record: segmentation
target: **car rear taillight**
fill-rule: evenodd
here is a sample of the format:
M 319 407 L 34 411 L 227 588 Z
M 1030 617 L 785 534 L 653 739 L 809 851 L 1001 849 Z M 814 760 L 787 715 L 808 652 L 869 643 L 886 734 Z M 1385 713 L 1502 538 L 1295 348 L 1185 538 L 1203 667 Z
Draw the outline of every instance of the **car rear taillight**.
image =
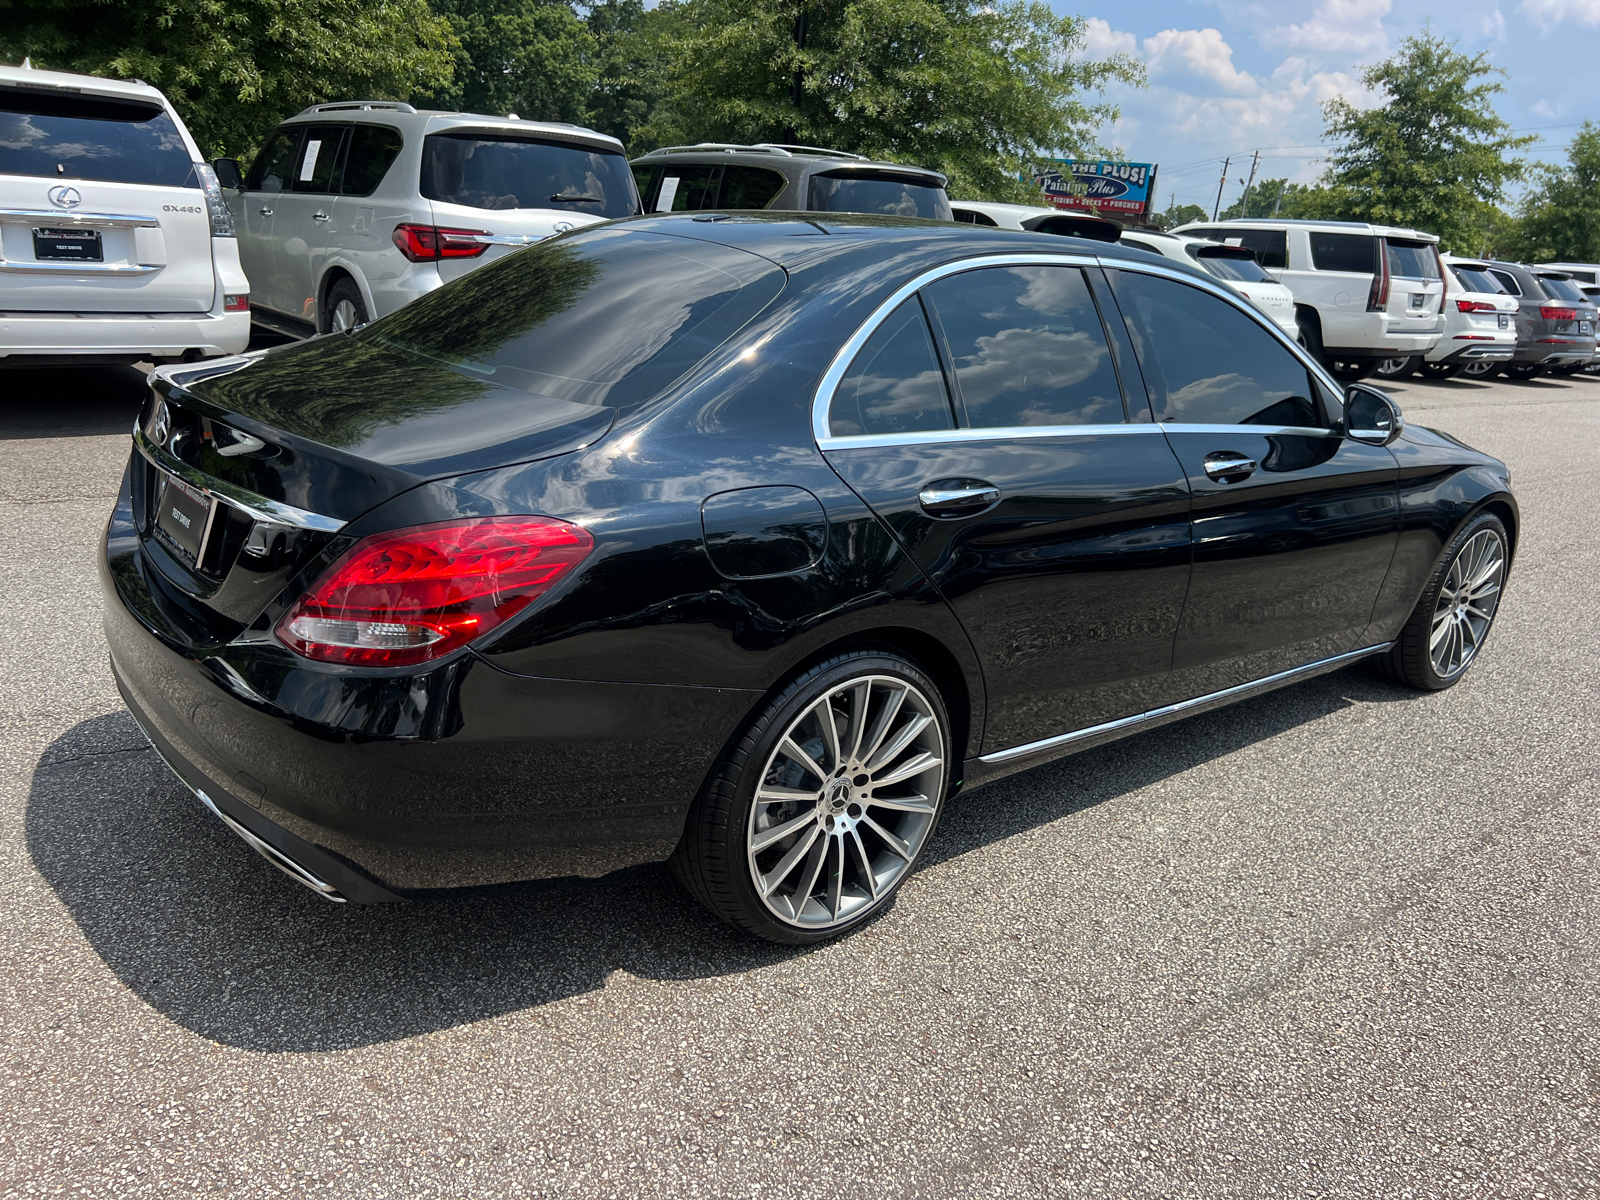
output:
M 548 517 L 514 516 L 437 523 L 366 537 L 335 563 L 277 624 L 277 637 L 294 652 L 317 661 L 375 667 L 412 666 L 442 657 L 501 625 L 545 593 L 589 555 L 594 540 L 583 527 Z
M 400 223 L 393 231 L 392 238 L 394 243 L 409 260 L 415 262 L 432 261 L 440 259 L 477 257 L 487 251 L 488 243 L 477 240 L 480 235 L 488 236 L 485 231 L 469 230 Z
M 248 294 L 229 294 L 224 296 L 224 311 L 232 313 L 249 312 L 249 299 Z
M 1461 299 L 1457 299 L 1456 304 L 1459 311 L 1468 313 L 1477 312 L 1493 313 L 1498 312 L 1497 306 L 1491 303 Z
M 1373 278 L 1367 303 L 1367 311 L 1386 311 L 1388 304 L 1391 287 L 1391 277 L 1388 262 L 1388 249 L 1386 243 L 1380 242 L 1378 255 L 1381 269 Z
M 213 168 L 207 163 L 194 164 L 193 171 L 200 184 L 205 199 L 212 237 L 232 238 L 236 236 L 232 215 L 225 202 L 220 184 Z
M 1569 307 L 1549 306 L 1541 306 L 1540 313 L 1543 319 L 1553 321 L 1571 321 L 1577 319 L 1577 309 Z

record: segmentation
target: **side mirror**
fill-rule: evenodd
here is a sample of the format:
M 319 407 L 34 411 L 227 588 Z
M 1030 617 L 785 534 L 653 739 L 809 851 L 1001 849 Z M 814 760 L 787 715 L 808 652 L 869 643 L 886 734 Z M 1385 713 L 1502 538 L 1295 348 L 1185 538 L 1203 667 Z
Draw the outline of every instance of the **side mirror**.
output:
M 212 161 L 212 167 L 221 186 L 237 190 L 242 189 L 243 184 L 242 175 L 238 161 L 231 158 L 220 158 Z
M 1374 445 L 1387 445 L 1396 439 L 1404 429 L 1404 421 L 1398 407 L 1390 397 L 1375 388 L 1356 383 L 1347 389 L 1345 400 L 1345 433 L 1351 440 Z

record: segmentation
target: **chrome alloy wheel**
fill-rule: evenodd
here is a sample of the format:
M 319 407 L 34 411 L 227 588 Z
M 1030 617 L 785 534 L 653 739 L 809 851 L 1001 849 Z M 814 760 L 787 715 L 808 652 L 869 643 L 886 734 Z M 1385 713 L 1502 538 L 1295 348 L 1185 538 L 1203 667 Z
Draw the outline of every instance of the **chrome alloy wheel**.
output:
M 872 674 L 840 683 L 811 704 L 786 730 L 767 761 L 751 807 L 747 836 L 747 856 L 753 884 L 767 909 L 784 923 L 810 930 L 829 928 L 860 916 L 891 893 L 916 860 L 934 826 L 945 783 L 948 753 L 942 727 L 928 698 L 904 678 Z
M 1499 360 L 1491 361 L 1477 360 L 1463 363 L 1462 368 L 1462 374 L 1471 377 L 1486 377 L 1494 375 L 1504 364 Z
M 347 298 L 341 298 L 333 307 L 330 318 L 330 332 L 337 333 L 345 332 L 355 327 L 359 322 L 357 309 L 354 303 Z
M 1407 356 L 1381 360 L 1376 367 L 1375 373 L 1384 377 L 1395 377 L 1409 374 L 1411 358 Z
M 1441 679 L 1450 679 L 1465 670 L 1481 645 L 1493 620 L 1500 597 L 1505 565 L 1505 545 L 1493 530 L 1484 529 L 1472 536 L 1462 548 L 1451 565 L 1439 593 L 1432 618 L 1429 649 L 1433 669 Z

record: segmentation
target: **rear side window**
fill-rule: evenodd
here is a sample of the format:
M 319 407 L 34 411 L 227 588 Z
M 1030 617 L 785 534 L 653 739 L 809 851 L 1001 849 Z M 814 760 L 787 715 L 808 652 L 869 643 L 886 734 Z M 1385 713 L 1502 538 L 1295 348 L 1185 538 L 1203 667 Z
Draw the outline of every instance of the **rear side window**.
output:
M 1225 239 L 1231 244 L 1237 244 L 1254 252 L 1257 260 L 1263 267 L 1283 269 L 1287 267 L 1287 232 L 1279 230 L 1241 230 Z
M 658 184 L 654 183 L 654 194 L 650 197 L 649 212 L 695 211 L 714 206 L 720 166 L 685 165 L 662 168 Z
M 1550 298 L 1576 303 L 1583 303 L 1586 299 L 1582 290 L 1570 280 L 1553 278 L 1549 276 L 1538 276 L 1539 284 Z
M 984 268 L 941 279 L 927 289 L 949 345 L 959 396 L 971 426 L 981 428 L 1122 423 L 1126 417 L 1103 326 L 1082 271 L 1071 266 Z
M 340 152 L 347 127 L 331 125 L 306 126 L 304 141 L 292 175 L 291 188 L 294 192 L 327 194 L 334 191 L 337 178 Z
M 303 130 L 300 126 L 276 130 L 258 154 L 245 181 L 245 190 L 272 193 L 281 192 L 288 189 Z
M 944 378 L 920 301 L 914 296 L 902 304 L 876 330 L 856 356 L 834 394 L 829 413 L 830 432 L 835 436 L 950 430 L 955 425 Z
M 773 262 L 730 247 L 603 226 L 591 232 L 537 245 L 489 263 L 353 335 L 360 340 L 444 366 L 466 379 L 586 406 L 624 407 L 651 399 L 738 331 L 781 291 L 786 276 Z
M 1463 289 L 1469 292 L 1492 294 L 1503 294 L 1507 290 L 1490 271 L 1457 266 L 1452 268 L 1457 280 Z
M 372 194 L 380 184 L 402 148 L 404 141 L 399 130 L 385 125 L 358 124 L 352 130 L 346 156 L 341 189 L 342 195 L 365 196 Z
M 548 209 L 575 211 L 611 220 L 635 213 L 635 196 L 632 177 L 624 156 L 568 143 L 472 133 L 430 134 L 424 141 L 420 186 L 422 196 L 431 200 L 489 210 Z
M 1378 239 L 1374 236 L 1319 232 L 1311 232 L 1309 236 L 1313 265 L 1316 270 L 1355 273 L 1375 274 L 1378 270 Z
M 1185 284 L 1132 271 L 1115 271 L 1111 274 L 1119 303 L 1135 339 L 1158 421 L 1183 424 L 1270 425 L 1325 428 L 1310 392 L 1310 377 L 1303 364 L 1258 323 L 1220 298 Z
M 725 209 L 763 209 L 783 191 L 786 181 L 781 173 L 757 167 L 736 164 L 724 167 L 717 207 Z
M 97 181 L 180 187 L 199 185 L 189 178 L 194 164 L 174 121 L 159 104 L 67 94 L 54 95 L 14 87 L 0 87 L 0 173 L 51 179 Z
M 1517 280 L 1511 273 L 1500 270 L 1491 270 L 1492 274 L 1503 286 L 1506 291 L 1515 296 L 1522 296 L 1523 292 Z
M 1437 262 L 1432 244 L 1421 242 L 1414 242 L 1386 239 L 1385 243 L 1390 275 L 1401 278 L 1432 280 L 1439 278 Z
M 859 213 L 922 218 L 947 221 L 954 219 L 944 188 L 916 177 L 879 173 L 850 172 L 842 174 L 813 176 L 810 182 L 808 206 L 811 211 Z

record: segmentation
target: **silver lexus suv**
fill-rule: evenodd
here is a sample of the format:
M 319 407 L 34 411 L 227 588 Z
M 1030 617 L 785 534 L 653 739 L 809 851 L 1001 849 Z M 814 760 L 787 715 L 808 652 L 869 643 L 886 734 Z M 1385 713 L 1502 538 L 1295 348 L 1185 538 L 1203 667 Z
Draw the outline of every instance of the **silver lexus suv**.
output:
M 383 316 L 491 259 L 575 226 L 637 214 L 639 200 L 620 141 L 592 130 L 563 123 L 425 110 L 395 102 L 355 101 L 312 106 L 277 127 L 244 176 L 230 159 L 216 162 L 237 227 L 240 257 L 251 282 L 251 302 L 257 322 L 297 335 L 338 330 Z

